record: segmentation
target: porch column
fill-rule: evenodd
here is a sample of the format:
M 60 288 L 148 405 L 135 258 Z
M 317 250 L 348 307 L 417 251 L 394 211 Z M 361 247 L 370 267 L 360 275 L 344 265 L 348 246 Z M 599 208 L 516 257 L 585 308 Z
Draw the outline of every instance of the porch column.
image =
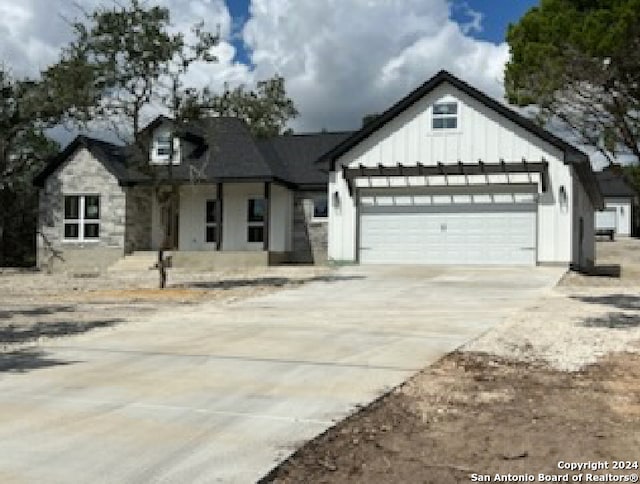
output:
M 264 230 L 263 237 L 264 251 L 269 251 L 269 244 L 270 222 L 270 205 L 271 183 L 269 182 L 265 182 L 264 187 L 265 212 L 264 215 Z
M 223 199 L 224 201 L 223 183 L 219 182 L 217 184 L 217 192 L 216 215 L 216 251 L 222 251 L 223 247 Z

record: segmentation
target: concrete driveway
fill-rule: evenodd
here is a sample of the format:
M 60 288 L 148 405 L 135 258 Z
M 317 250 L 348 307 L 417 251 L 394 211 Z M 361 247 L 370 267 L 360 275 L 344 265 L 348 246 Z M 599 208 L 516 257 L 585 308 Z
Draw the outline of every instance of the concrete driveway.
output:
M 543 292 L 554 286 L 563 271 L 557 268 L 453 268 L 359 267 L 342 269 L 331 279 L 253 299 L 222 305 L 209 304 L 185 307 L 143 321 L 48 343 L 34 351 L 32 369 L 23 373 L 0 373 L 0 482 L 90 482 L 94 483 L 193 482 L 255 482 L 298 446 L 351 412 L 357 404 L 365 404 L 419 370 L 529 304 Z

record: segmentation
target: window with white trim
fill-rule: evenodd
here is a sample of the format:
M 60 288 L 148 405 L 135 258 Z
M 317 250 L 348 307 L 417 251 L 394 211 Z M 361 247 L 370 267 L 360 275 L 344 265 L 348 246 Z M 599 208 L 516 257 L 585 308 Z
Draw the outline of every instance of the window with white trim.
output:
M 171 155 L 172 149 L 171 145 L 172 141 L 171 135 L 168 133 L 162 133 L 157 135 L 154 141 L 154 157 L 156 161 L 164 160 L 168 161 Z
M 205 228 L 205 239 L 206 243 L 217 243 L 217 226 L 218 222 L 217 220 L 218 216 L 217 211 L 217 200 L 207 200 L 206 203 Z
M 264 242 L 264 227 L 266 207 L 266 199 L 250 199 L 248 202 L 248 216 L 247 220 L 248 224 L 247 240 L 251 243 L 257 243 Z
M 65 195 L 64 200 L 64 240 L 82 242 L 99 240 L 100 234 L 100 195 Z
M 458 128 L 458 102 L 441 102 L 433 105 L 432 126 L 433 130 L 454 130 Z
M 173 136 L 172 132 L 165 130 L 159 130 L 154 135 L 151 153 L 151 159 L 152 163 L 161 164 L 168 164 L 171 159 L 173 164 L 180 164 L 181 150 L 180 139 Z

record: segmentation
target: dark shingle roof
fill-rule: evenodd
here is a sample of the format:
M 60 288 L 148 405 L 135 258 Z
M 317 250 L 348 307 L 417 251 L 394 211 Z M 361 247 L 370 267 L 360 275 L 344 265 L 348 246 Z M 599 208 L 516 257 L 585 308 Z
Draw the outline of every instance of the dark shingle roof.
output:
M 328 183 L 328 163 L 316 163 L 320 157 L 352 134 L 351 132 L 337 132 L 335 133 L 326 133 L 291 135 L 286 135 L 260 141 L 259 145 L 268 159 L 280 164 L 293 183 L 300 185 L 315 185 Z
M 208 181 L 226 179 L 282 179 L 283 173 L 268 162 L 259 148 L 245 122 L 237 118 L 225 117 L 209 118 L 190 123 L 181 128 L 182 135 L 188 139 L 199 140 L 201 144 L 193 152 L 184 154 L 184 162 L 172 167 L 172 175 L 175 180 L 184 181 L 192 180 L 194 175 L 201 177 Z M 159 166 L 157 171 L 160 176 L 167 172 L 166 167 Z
M 76 138 L 61 152 L 49 161 L 45 167 L 34 179 L 34 185 L 39 186 L 43 186 L 46 179 L 49 176 L 74 153 L 79 149 L 84 148 L 91 152 L 93 156 L 103 164 L 107 170 L 115 176 L 119 181 L 128 178 L 126 147 L 119 146 L 100 140 L 82 135 Z
M 190 122 L 179 128 L 179 134 L 193 145 L 192 151 L 183 154 L 183 163 L 171 166 L 171 179 L 181 182 L 197 181 L 246 180 L 271 180 L 291 184 L 325 184 L 329 181 L 327 167 L 314 164 L 320 157 L 351 133 L 325 133 L 302 135 L 285 135 L 263 140 L 256 140 L 252 135 L 247 124 L 238 118 L 219 117 Z M 43 186 L 46 179 L 79 148 L 87 148 L 123 185 L 149 182 L 154 179 L 161 180 L 170 177 L 167 165 L 148 165 L 147 148 L 144 155 L 144 169 L 140 169 L 140 162 L 136 161 L 135 148 L 119 146 L 85 136 L 79 136 L 58 155 L 33 179 L 36 186 Z M 152 124 L 155 128 L 164 122 L 171 122 L 169 118 L 159 117 Z M 144 133 L 148 134 L 149 128 L 145 128 Z
M 623 173 L 615 169 L 608 167 L 601 171 L 595 173 L 600 189 L 604 197 L 633 197 L 638 196 L 638 193 L 626 178 Z

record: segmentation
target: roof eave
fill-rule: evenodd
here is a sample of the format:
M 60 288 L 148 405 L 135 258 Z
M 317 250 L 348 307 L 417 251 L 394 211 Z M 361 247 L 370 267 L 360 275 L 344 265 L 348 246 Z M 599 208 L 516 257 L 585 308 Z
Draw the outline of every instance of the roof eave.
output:
M 63 150 L 49 159 L 45 165 L 33 178 L 33 186 L 40 188 L 44 188 L 47 178 L 73 153 L 83 145 L 86 149 L 87 143 L 85 137 L 81 135 L 79 135 Z
M 97 161 L 101 163 L 104 168 L 121 184 L 127 180 L 118 173 L 118 171 L 112 167 L 110 162 L 105 162 L 95 151 L 92 147 L 91 143 L 86 136 L 79 135 L 62 151 L 50 159 L 45 166 L 33 179 L 33 186 L 40 188 L 44 188 L 47 178 L 53 174 L 73 153 L 80 149 L 87 149 Z

